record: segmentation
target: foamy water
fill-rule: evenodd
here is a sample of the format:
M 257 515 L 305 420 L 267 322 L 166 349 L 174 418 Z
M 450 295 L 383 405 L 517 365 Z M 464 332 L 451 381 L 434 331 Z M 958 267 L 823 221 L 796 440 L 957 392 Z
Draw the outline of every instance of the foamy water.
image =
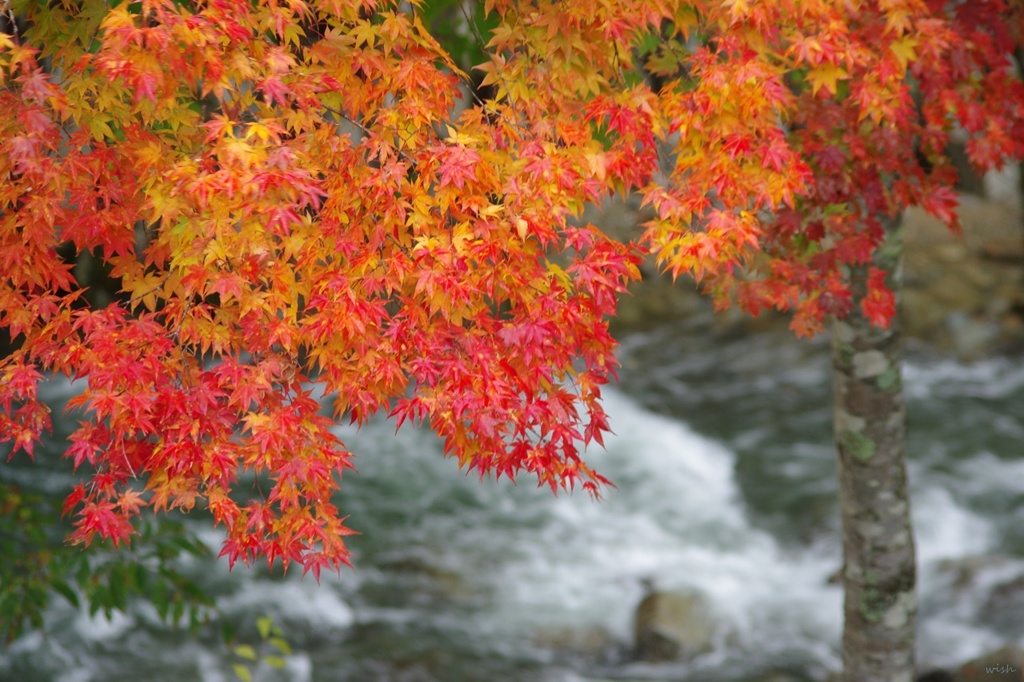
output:
M 475 667 L 496 661 L 486 680 L 561 682 L 608 679 L 628 673 L 635 679 L 737 679 L 746 672 L 792 662 L 817 677 L 838 666 L 842 592 L 825 581 L 841 564 L 838 535 L 827 526 L 806 541 L 777 537 L 743 495 L 757 483 L 737 479 L 739 460 L 762 448 L 779 458 L 780 473 L 802 491 L 830 491 L 818 460 L 830 456 L 827 440 L 807 432 L 790 444 L 772 438 L 771 418 L 754 424 L 738 421 L 732 439 L 702 435 L 678 418 L 655 413 L 618 390 L 607 390 L 604 402 L 615 432 L 604 449 L 589 453 L 589 461 L 617 484 L 597 502 L 582 494 L 554 496 L 525 478 L 518 485 L 465 475 L 441 455 L 438 440 L 426 432 L 375 421 L 359 431 L 340 426 L 338 432 L 357 456 L 358 473 L 347 477 L 337 502 L 364 535 L 351 538 L 356 571 L 326 577 L 319 586 L 292 573 L 281 581 L 258 568 L 227 572 L 222 563 L 187 567 L 216 592 L 221 613 L 252 631 L 255 619 L 267 613 L 283 627 L 296 648 L 284 672 L 257 669 L 259 680 L 390 680 L 400 657 L 412 680 L 473 680 Z M 919 644 L 922 661 L 948 665 L 1005 643 L 1007 635 L 985 621 L 986 592 L 1024 572 L 1013 556 L 979 570 L 973 583 L 958 588 L 948 566 L 967 556 L 1006 553 L 1007 526 L 998 506 L 1012 504 L 1023 465 L 1005 450 L 1024 430 L 1017 407 L 1024 388 L 1024 371 L 1002 360 L 965 368 L 954 364 L 910 365 L 906 373 L 907 394 L 928 431 L 914 435 L 911 480 L 921 573 L 922 615 Z M 0 680 L 86 682 L 131 679 L 233 681 L 231 654 L 211 631 L 196 639 L 165 629 L 147 604 L 135 604 L 127 615 L 89 618 L 58 602 L 50 614 L 51 637 L 30 634 L 0 654 Z M 618 657 L 629 648 L 632 615 L 646 579 L 661 588 L 695 590 L 707 597 L 716 624 L 717 650 L 682 667 L 630 666 Z M 820 372 L 803 369 L 784 382 L 770 376 L 752 390 L 791 397 L 796 409 L 820 409 L 820 399 L 799 397 L 820 383 Z M 657 372 L 663 395 L 678 395 L 688 406 L 702 389 L 687 382 L 688 366 Z M 992 417 L 994 441 L 962 433 L 956 421 L 970 422 L 962 406 L 976 404 L 979 414 Z M 739 399 L 743 373 L 715 387 L 724 399 Z M 774 415 L 779 398 L 763 398 L 765 414 Z M 215 546 L 220 536 L 208 531 L 203 537 Z

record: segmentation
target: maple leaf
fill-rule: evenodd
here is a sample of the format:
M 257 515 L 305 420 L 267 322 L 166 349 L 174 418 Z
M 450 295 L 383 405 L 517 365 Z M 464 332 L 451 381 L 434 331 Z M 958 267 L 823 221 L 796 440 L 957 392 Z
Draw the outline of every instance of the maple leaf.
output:
M 138 74 L 134 80 L 135 90 L 135 101 L 138 102 L 143 99 L 146 99 L 153 103 L 157 102 L 157 89 L 160 83 L 159 77 L 155 74 L 146 72 Z M 114 137 L 111 133 L 110 137 Z
M 271 76 L 260 82 L 259 88 L 262 92 L 267 103 L 272 106 L 275 104 L 285 104 L 287 101 L 287 97 L 290 93 L 289 89 L 277 76 Z
M 957 210 L 959 203 L 959 196 L 951 186 L 935 186 L 921 200 L 920 204 L 923 209 L 947 225 L 955 232 L 960 232 L 959 216 Z
M 459 145 L 453 145 L 448 147 L 439 155 L 441 160 L 439 187 L 451 185 L 460 190 L 464 188 L 466 182 L 474 179 L 477 164 L 480 162 L 480 156 L 475 150 Z
M 845 68 L 829 62 L 824 62 L 807 71 L 807 80 L 812 84 L 812 92 L 815 94 L 824 89 L 825 94 L 835 96 L 838 91 L 838 84 L 840 80 L 844 80 L 848 78 L 848 74 Z
M 895 56 L 901 68 L 905 70 L 911 62 L 913 62 L 916 56 L 916 48 L 918 44 L 918 39 L 910 35 L 908 35 L 890 44 L 890 49 Z
M 780 137 L 775 137 L 766 145 L 762 147 L 763 165 L 764 168 L 779 173 L 784 172 L 793 162 L 793 157 L 792 153 L 784 141 Z
M 878 268 L 872 267 L 868 269 L 867 292 L 862 299 L 860 305 L 863 313 L 873 326 L 882 328 L 886 327 L 896 314 L 895 296 L 886 284 L 887 272 Z
M 0 189 L 1 327 L 26 353 L 0 366 L 0 441 L 30 452 L 50 422 L 34 388 L 50 373 L 89 379 L 89 388 L 68 405 L 85 413 L 65 453 L 88 483 L 68 497 L 78 542 L 105 536 L 124 543 L 138 514 L 203 503 L 227 533 L 223 557 L 299 563 L 312 574 L 348 563 L 340 512 L 324 503 L 351 465 L 304 387 L 308 383 L 337 396 L 335 417 L 363 423 L 379 410 L 434 428 L 458 463 L 480 473 L 529 474 L 553 490 L 578 485 L 595 494 L 607 481 L 582 461 L 582 449 L 610 429 L 596 389 L 614 377 L 614 344 L 606 322 L 647 254 L 672 273 L 700 278 L 723 307 L 734 297 L 748 310 L 791 310 L 797 334 L 818 333 L 825 318 L 858 308 L 876 326 L 891 318 L 895 306 L 881 271 L 870 270 L 866 294 L 857 301 L 840 275 L 848 266 L 872 264 L 885 237 L 878 220 L 915 204 L 955 226 L 955 199 L 942 153 L 955 125 L 968 132 L 970 160 L 987 168 L 1024 152 L 1024 89 L 1011 65 L 1013 12 L 999 3 L 866 3 L 718 2 L 484 3 L 492 30 L 481 38 L 483 90 L 464 98 L 455 62 L 419 17 L 420 2 L 240 2 L 146 3 L 145 19 L 131 3 L 14 3 L 20 34 L 1 37 L 0 162 L 11 169 Z M 657 213 L 635 245 L 616 244 L 593 226 L 577 224 L 584 207 L 617 194 L 638 194 Z M 94 310 L 80 296 L 63 254 L 68 248 L 108 265 L 129 301 Z M 243 499 L 242 474 L 275 481 L 271 500 Z M 936 168 L 923 174 L 913 151 L 920 147 Z

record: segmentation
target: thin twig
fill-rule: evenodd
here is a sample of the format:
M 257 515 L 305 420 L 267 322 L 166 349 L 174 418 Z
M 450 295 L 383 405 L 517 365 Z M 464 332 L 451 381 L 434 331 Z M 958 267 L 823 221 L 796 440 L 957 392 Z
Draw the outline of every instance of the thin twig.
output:
M 10 6 L 10 0 L 4 0 L 2 10 L 0 10 L 0 14 L 5 14 L 10 22 L 11 28 L 11 35 L 15 43 L 19 43 L 19 36 L 16 18 L 13 10 Z
M 325 105 L 325 109 L 339 119 L 347 122 L 361 130 L 365 134 L 368 139 L 374 136 L 374 132 L 364 124 L 352 118 L 346 114 L 332 107 Z M 395 151 L 401 159 L 407 162 L 411 166 L 415 166 L 415 161 L 401 148 L 395 146 Z M 395 130 L 396 136 L 399 132 Z
M 482 53 L 489 56 L 484 38 L 480 32 L 478 27 L 463 2 L 458 2 L 459 8 L 465 19 Z M 515 111 L 515 102 L 512 97 L 511 90 L 500 69 L 493 59 L 491 60 L 495 67 L 495 72 L 500 80 L 514 111 Z M 524 127 L 521 122 L 514 123 L 510 121 L 502 114 L 496 111 L 495 114 L 507 123 L 510 127 L 522 129 Z M 470 92 L 473 97 L 482 108 L 487 109 L 485 104 L 476 93 L 471 82 L 469 82 Z

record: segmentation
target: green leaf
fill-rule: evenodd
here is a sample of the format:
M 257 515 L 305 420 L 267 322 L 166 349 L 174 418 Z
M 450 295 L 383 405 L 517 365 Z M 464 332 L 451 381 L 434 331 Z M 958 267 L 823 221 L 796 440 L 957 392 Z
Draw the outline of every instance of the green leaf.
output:
M 245 644 L 235 646 L 234 651 L 235 655 L 248 660 L 257 661 L 258 657 L 255 650 L 252 646 Z
M 235 630 L 233 625 L 226 620 L 221 623 L 221 634 L 225 643 L 228 644 L 234 640 L 235 636 Z
M 281 657 L 277 656 L 268 656 L 263 659 L 263 663 L 274 669 L 281 669 L 285 667 L 286 663 L 285 659 Z
M 189 624 L 188 628 L 189 634 L 193 637 L 198 636 L 200 630 L 204 625 L 208 623 L 209 619 L 207 615 L 196 608 L 191 608 L 189 611 Z
M 211 603 L 210 597 L 203 590 L 201 586 L 189 580 L 183 580 L 180 584 L 180 588 L 182 593 L 189 598 L 199 603 Z
M 262 639 L 266 639 L 269 637 L 273 623 L 272 618 L 268 616 L 264 616 L 257 620 L 257 628 Z
M 129 586 L 127 582 L 128 575 L 124 565 L 118 564 L 111 569 L 109 578 L 110 590 L 110 604 L 114 609 L 124 610 L 127 605 L 127 591 Z
M 172 607 L 172 621 L 175 625 L 182 621 L 185 611 L 185 604 L 180 595 L 175 595 Z
M 252 674 L 248 668 L 241 664 L 234 664 L 233 667 L 234 672 L 239 679 L 243 680 L 243 682 L 252 682 Z
M 77 583 L 84 589 L 88 586 L 91 576 L 91 570 L 88 561 L 80 561 L 78 567 L 75 577 Z
M 195 556 L 201 556 L 207 553 L 207 548 L 203 545 L 186 536 L 180 536 L 172 539 L 172 544 L 182 551 Z
M 101 608 L 105 608 L 109 600 L 109 591 L 102 585 L 93 585 L 89 591 L 89 613 L 90 617 L 95 617 Z
M 51 586 L 54 591 L 66 598 L 75 608 L 78 608 L 80 604 L 78 593 L 65 581 L 56 581 Z
M 138 590 L 145 592 L 149 581 L 149 573 L 144 563 L 139 562 L 134 564 L 131 568 L 132 572 L 132 579 L 134 584 Z
M 150 593 L 150 600 L 156 609 L 162 620 L 168 620 L 170 609 L 170 599 L 166 583 L 159 579 L 154 585 Z
M 272 637 L 269 641 L 272 646 L 273 646 L 284 655 L 290 655 L 292 652 L 290 645 L 283 637 Z

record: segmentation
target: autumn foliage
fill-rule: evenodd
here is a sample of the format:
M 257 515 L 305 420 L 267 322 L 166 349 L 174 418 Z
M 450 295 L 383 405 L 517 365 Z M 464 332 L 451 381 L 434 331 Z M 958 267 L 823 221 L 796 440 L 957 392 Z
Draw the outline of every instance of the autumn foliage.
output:
M 348 562 L 343 515 L 335 505 L 339 476 L 352 468 L 352 455 L 331 429 L 335 418 L 362 423 L 377 413 L 430 426 L 460 465 L 483 474 L 533 473 L 542 485 L 595 490 L 605 481 L 579 457 L 609 429 L 599 398 L 616 365 L 606 323 L 644 253 L 653 253 L 673 275 L 692 274 L 723 302 L 735 299 L 748 310 L 795 308 L 795 331 L 809 335 L 853 305 L 848 264 L 867 264 L 884 237 L 883 220 L 913 203 L 955 224 L 954 172 L 943 154 L 952 129 L 962 125 L 973 162 L 992 166 L 1019 149 L 1024 93 L 1010 57 L 1018 41 L 1020 7 L 997 1 L 606 0 L 582 2 L 488 0 L 484 8 L 498 28 L 478 38 L 486 53 L 477 90 L 419 17 L 420 1 L 266 0 L 8 1 L 6 32 L 0 37 L 0 321 L 16 348 L 0 362 L 0 439 L 30 456 L 51 418 L 36 389 L 47 376 L 63 373 L 84 387 L 69 405 L 82 415 L 66 455 L 90 475 L 67 499 L 77 541 L 130 539 L 133 517 L 145 510 L 207 508 L 228 534 L 222 551 L 230 559 L 296 562 L 315 574 Z M 639 193 L 655 214 L 637 244 L 619 244 L 579 218 L 585 205 L 618 193 Z M 86 304 L 67 252 L 98 256 L 121 283 L 124 298 L 102 309 Z M 880 326 L 895 313 L 884 272 L 871 271 L 861 307 Z

